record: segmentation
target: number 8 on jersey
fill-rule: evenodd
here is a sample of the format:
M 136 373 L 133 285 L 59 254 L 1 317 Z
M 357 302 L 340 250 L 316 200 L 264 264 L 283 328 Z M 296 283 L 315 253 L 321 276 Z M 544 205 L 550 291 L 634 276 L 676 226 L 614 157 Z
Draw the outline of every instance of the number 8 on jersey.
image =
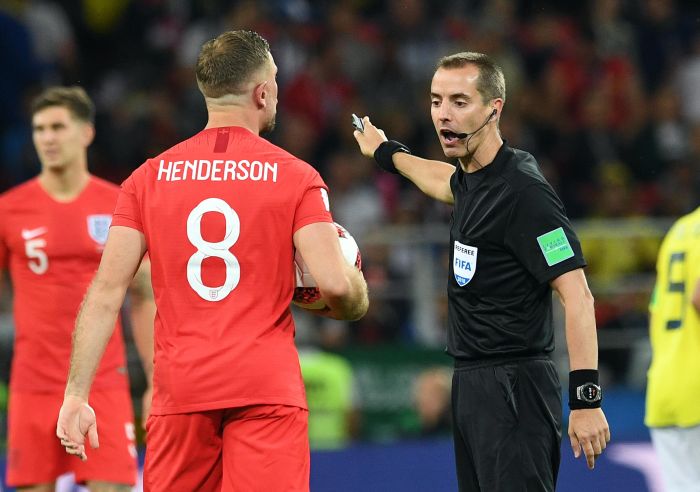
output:
M 237 214 L 225 201 L 218 198 L 207 198 L 198 204 L 190 213 L 187 220 L 187 235 L 190 243 L 198 249 L 189 259 L 187 267 L 187 279 L 190 286 L 203 300 L 215 302 L 225 299 L 238 284 L 240 279 L 240 265 L 237 258 L 228 250 L 237 242 L 240 232 L 240 220 Z M 210 242 L 203 239 L 201 232 L 201 223 L 203 215 L 208 212 L 215 212 L 223 214 L 225 221 L 225 236 L 220 242 Z M 209 257 L 221 258 L 225 265 L 226 276 L 223 285 L 217 287 L 205 286 L 202 281 L 202 263 L 204 259 Z

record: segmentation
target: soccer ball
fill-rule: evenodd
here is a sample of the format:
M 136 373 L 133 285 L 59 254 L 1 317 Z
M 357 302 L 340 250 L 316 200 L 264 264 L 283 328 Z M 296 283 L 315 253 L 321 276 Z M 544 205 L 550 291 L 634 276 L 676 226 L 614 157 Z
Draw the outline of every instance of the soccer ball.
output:
M 305 309 L 312 310 L 322 310 L 327 306 L 322 298 L 315 280 L 310 273 L 307 266 L 300 253 L 296 251 L 294 259 L 296 278 L 296 285 L 292 301 L 296 305 Z M 347 263 L 361 269 L 361 254 L 358 246 L 355 240 L 345 228 L 337 223 L 333 223 L 336 227 L 342 253 Z

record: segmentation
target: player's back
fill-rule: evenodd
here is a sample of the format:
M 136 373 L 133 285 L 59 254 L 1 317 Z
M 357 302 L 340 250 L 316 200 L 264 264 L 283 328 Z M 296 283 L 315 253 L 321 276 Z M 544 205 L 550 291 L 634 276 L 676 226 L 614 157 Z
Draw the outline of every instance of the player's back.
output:
M 305 406 L 302 382 L 294 342 L 294 325 L 289 306 L 294 286 L 293 255 L 293 232 L 308 223 L 331 221 L 325 187 L 316 170 L 242 127 L 207 129 L 144 164 L 125 183 L 113 224 L 137 227 L 144 232 L 152 264 L 152 281 L 157 304 L 154 413 L 173 413 L 265 403 Z M 130 193 L 135 211 L 126 212 L 124 206 Z
M 651 304 L 651 328 L 650 332 L 653 355 L 649 376 L 646 423 L 651 426 L 690 426 L 700 424 L 700 406 L 697 399 L 700 389 L 700 315 L 691 301 L 697 283 L 700 278 L 700 208 L 676 222 L 666 236 L 660 250 L 657 265 L 657 279 L 654 297 Z

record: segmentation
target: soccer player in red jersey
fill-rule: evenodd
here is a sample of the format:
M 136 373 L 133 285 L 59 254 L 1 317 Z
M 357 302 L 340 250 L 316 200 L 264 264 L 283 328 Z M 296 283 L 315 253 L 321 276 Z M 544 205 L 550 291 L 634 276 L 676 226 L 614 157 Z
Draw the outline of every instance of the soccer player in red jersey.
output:
M 316 170 L 258 135 L 274 127 L 278 91 L 275 65 L 267 41 L 252 31 L 229 31 L 203 45 L 196 66 L 197 83 L 205 98 L 209 119 L 204 130 L 143 164 L 124 182 L 100 268 L 90 288 L 76 324 L 70 374 L 56 432 L 69 454 L 84 455 L 86 434 L 92 446 L 97 437 L 94 415 L 86 406 L 93 374 L 113 327 L 113 320 L 135 269 L 145 252 L 149 251 L 156 306 L 153 407 L 147 424 L 148 434 L 144 481 L 145 491 L 309 490 L 308 412 L 296 348 L 290 303 L 295 285 L 293 258 L 296 247 L 303 256 L 327 304 L 324 314 L 339 319 L 359 319 L 368 308 L 366 284 L 360 271 L 344 261 L 329 208 L 327 187 Z
M 53 491 L 56 478 L 64 473 L 74 471 L 76 482 L 87 484 L 91 491 L 128 490 L 135 482 L 137 469 L 132 411 L 121 328 L 109 339 L 102 362 L 97 369 L 90 405 L 104 416 L 101 426 L 102 440 L 100 448 L 91 452 L 88 463 L 68 458 L 54 436 L 55 415 L 61 404 L 68 370 L 73 326 L 81 302 L 98 266 L 119 192 L 117 186 L 90 175 L 87 168 L 87 149 L 94 136 L 94 105 L 81 87 L 53 87 L 38 96 L 32 107 L 33 140 L 42 167 L 39 176 L 0 195 L 0 264 L 9 271 L 14 289 L 15 340 L 10 382 L 9 435 L 7 483 L 23 490 Z M 135 339 L 149 366 L 153 357 L 148 353 L 155 310 L 148 275 L 139 274 L 133 294 L 132 310 Z

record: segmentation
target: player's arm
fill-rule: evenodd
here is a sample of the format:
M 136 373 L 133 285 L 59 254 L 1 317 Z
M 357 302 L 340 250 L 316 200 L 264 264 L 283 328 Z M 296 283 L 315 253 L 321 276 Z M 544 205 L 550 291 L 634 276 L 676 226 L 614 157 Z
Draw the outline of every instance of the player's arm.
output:
M 301 254 L 324 299 L 329 310 L 322 314 L 336 319 L 347 320 L 356 320 L 362 317 L 367 311 L 369 305 L 367 287 L 363 274 L 359 269 L 347 263 L 342 254 L 339 243 L 337 230 L 332 223 L 320 222 L 306 225 L 298 229 L 294 235 L 294 245 Z
M 691 301 L 696 311 L 700 314 L 700 280 L 699 278 L 695 286 L 695 287 Z
M 593 296 L 588 287 L 583 270 L 579 268 L 562 275 L 551 281 L 551 286 L 558 294 L 565 312 L 565 330 L 571 370 L 598 369 L 598 349 Z M 596 457 L 601 454 L 610 438 L 609 426 L 601 408 L 585 408 L 571 411 L 569 421 L 569 435 L 574 454 L 578 458 L 583 449 L 589 469 L 593 469 Z
M 114 329 L 117 316 L 123 302 L 126 291 L 131 282 L 145 252 L 145 240 L 142 232 L 126 227 L 115 226 L 111 228 L 98 270 L 88 290 L 78 315 L 74 332 L 69 374 L 62 407 L 59 413 L 56 433 L 68 453 L 87 459 L 84 446 L 85 435 L 89 436 L 91 447 L 98 447 L 98 440 L 95 414 L 87 404 L 90 388 L 100 360 Z
M 449 204 L 454 204 L 454 199 L 450 185 L 451 176 L 455 171 L 455 167 L 445 162 L 425 159 L 403 152 L 395 152 L 392 157 L 394 166 L 399 173 L 411 181 L 423 192 L 430 197 Z M 368 117 L 363 117 L 364 131 L 354 131 L 354 136 L 360 147 L 362 154 L 373 159 L 376 149 L 387 139 L 383 131 L 372 124 Z
M 129 289 L 131 312 L 131 319 L 132 333 L 135 346 L 140 358 L 146 379 L 147 386 L 142 397 L 142 411 L 141 420 L 143 427 L 150 412 L 152 393 L 152 384 L 154 349 L 154 321 L 156 309 L 151 281 L 151 268 L 150 261 L 145 257 L 135 275 Z

